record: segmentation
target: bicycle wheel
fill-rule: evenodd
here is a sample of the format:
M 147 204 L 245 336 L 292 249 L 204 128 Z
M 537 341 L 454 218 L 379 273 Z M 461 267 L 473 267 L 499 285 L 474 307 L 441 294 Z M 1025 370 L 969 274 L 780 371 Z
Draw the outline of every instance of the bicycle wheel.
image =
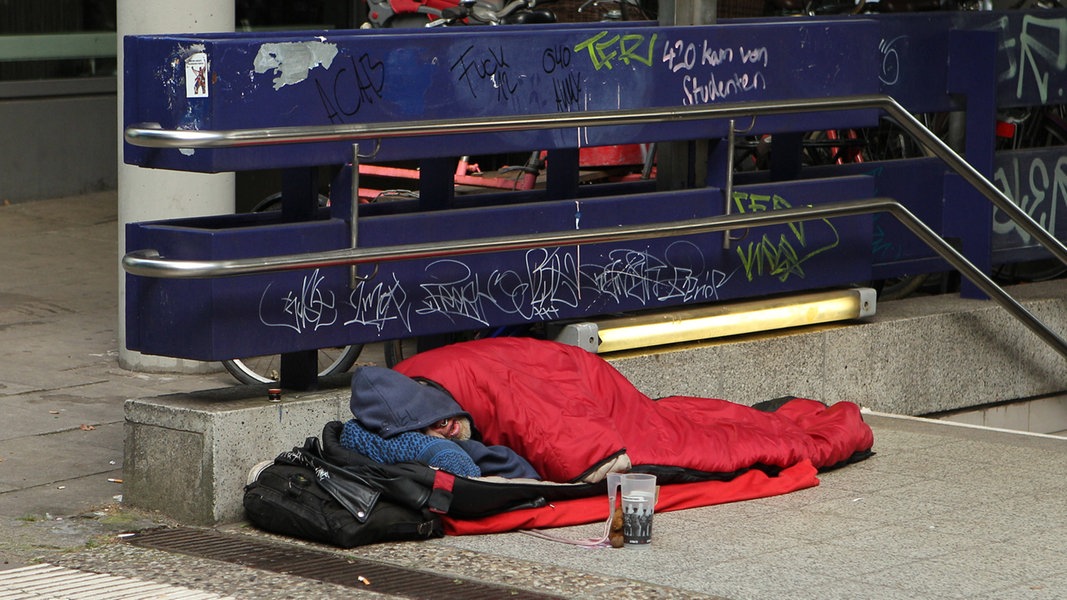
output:
M 424 336 L 386 341 L 383 347 L 384 356 L 387 367 L 392 368 L 405 359 L 421 352 L 455 343 L 490 337 L 537 337 L 544 338 L 544 332 L 541 324 L 525 324 L 513 326 L 504 326 L 493 329 L 473 330 Z
M 407 357 L 414 355 L 417 351 L 417 340 L 413 339 L 398 339 L 385 342 L 383 347 L 386 366 L 391 369 Z
M 254 206 L 249 212 L 263 212 L 281 210 L 282 196 L 282 192 L 277 192 L 266 197 Z M 329 198 L 322 194 L 318 194 L 317 201 L 319 208 L 323 208 L 329 206 Z
M 277 383 L 280 379 L 280 369 L 281 355 L 276 354 L 221 361 L 224 368 L 239 381 L 246 384 Z M 348 346 L 318 349 L 319 371 L 318 376 L 323 377 L 345 372 L 351 368 L 363 349 L 362 343 Z
M 920 274 L 918 275 L 908 275 L 896 278 L 881 281 L 879 286 L 878 301 L 886 301 L 902 299 L 910 296 L 919 290 L 926 282 L 929 274 Z
M 477 332 L 457 332 L 451 333 L 392 340 L 385 342 L 383 349 L 386 366 L 392 368 L 404 360 L 420 352 L 465 340 L 478 338 Z

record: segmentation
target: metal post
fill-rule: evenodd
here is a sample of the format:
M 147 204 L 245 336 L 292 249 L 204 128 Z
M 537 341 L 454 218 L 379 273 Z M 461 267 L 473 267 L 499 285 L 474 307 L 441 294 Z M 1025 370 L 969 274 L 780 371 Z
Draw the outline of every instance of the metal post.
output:
M 318 210 L 318 168 L 290 168 L 282 172 L 282 216 L 285 221 L 306 221 L 312 219 Z M 282 353 L 280 360 L 280 378 L 279 385 L 283 388 L 291 390 L 311 390 L 318 386 L 318 350 L 302 350 L 289 353 Z
M 360 176 L 359 173 L 359 143 L 354 143 L 352 151 L 352 169 L 350 219 L 350 248 L 358 248 L 358 213 Z M 358 274 L 358 265 L 353 264 L 350 269 L 350 289 L 354 289 L 359 281 Z
M 726 180 L 724 188 L 724 201 L 723 214 L 728 215 L 732 214 L 733 177 L 733 168 L 735 157 L 735 120 L 730 118 L 726 153 L 727 157 L 726 174 Z M 729 250 L 731 245 L 731 230 L 725 230 L 723 240 L 723 250 Z

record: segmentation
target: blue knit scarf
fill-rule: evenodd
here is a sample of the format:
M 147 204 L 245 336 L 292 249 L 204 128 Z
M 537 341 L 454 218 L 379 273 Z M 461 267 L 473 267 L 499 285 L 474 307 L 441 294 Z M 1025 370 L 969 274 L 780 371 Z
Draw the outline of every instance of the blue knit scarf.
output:
M 420 462 L 457 475 L 473 477 L 481 476 L 481 472 L 470 456 L 457 444 L 449 440 L 415 432 L 400 433 L 387 439 L 365 429 L 354 418 L 345 423 L 339 441 L 343 447 L 357 451 L 376 461 L 387 464 L 411 461 Z

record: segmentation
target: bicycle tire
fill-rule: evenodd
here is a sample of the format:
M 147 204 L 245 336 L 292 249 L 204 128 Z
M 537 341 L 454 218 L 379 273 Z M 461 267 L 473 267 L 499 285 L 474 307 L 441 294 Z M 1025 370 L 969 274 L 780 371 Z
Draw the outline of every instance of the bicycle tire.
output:
M 249 212 L 265 212 L 277 210 L 281 210 L 282 200 L 282 192 L 277 192 L 266 197 L 254 206 Z M 323 194 L 319 194 L 317 198 L 317 203 L 319 208 L 323 208 L 329 206 L 329 198 Z
M 386 366 L 392 368 L 405 359 L 409 355 L 414 353 L 412 348 L 405 352 L 405 340 L 398 339 L 385 342 L 383 348 Z M 409 340 L 409 344 L 414 345 L 414 340 Z
M 405 359 L 423 351 L 456 343 L 489 337 L 531 336 L 531 330 L 540 326 L 536 324 L 525 324 L 523 325 L 499 327 L 495 329 L 472 330 L 427 336 L 398 339 L 386 341 L 383 345 L 384 358 L 387 367 L 392 368 Z
M 910 296 L 922 288 L 928 278 L 928 274 L 920 274 L 916 275 L 908 275 L 897 278 L 882 281 L 879 289 L 878 300 L 883 301 L 899 300 Z
M 232 359 L 222 361 L 224 368 L 236 379 L 242 383 L 251 384 L 278 383 L 280 376 L 280 354 L 250 357 L 243 359 Z M 319 376 L 324 377 L 348 371 L 354 364 L 363 350 L 363 344 L 354 344 L 342 347 L 319 349 Z

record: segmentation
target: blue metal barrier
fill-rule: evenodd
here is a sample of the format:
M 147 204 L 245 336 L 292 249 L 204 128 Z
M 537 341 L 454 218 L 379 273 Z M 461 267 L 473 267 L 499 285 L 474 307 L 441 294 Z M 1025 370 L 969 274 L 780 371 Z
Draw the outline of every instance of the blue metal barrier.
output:
M 221 130 L 479 117 L 489 121 L 511 115 L 888 93 L 914 113 L 968 109 L 968 159 L 990 178 L 1002 171 L 1060 173 L 1059 150 L 996 156 L 980 129 L 999 107 L 1061 103 L 1067 47 L 1059 48 L 1066 10 L 1031 13 L 948 13 L 850 18 L 769 20 L 702 27 L 660 27 L 644 24 L 452 29 L 398 33 L 377 31 L 127 37 L 125 125 L 154 123 L 165 130 Z M 945 267 L 902 228 L 863 216 L 753 229 L 725 250 L 722 234 L 392 263 L 350 289 L 347 267 L 219 279 L 172 280 L 127 276 L 127 344 L 141 352 L 205 360 L 297 351 L 338 345 L 799 291 Z M 357 240 L 362 247 L 659 222 L 723 214 L 723 168 L 692 190 L 658 191 L 648 185 L 552 187 L 551 192 L 499 193 L 459 199 L 440 189 L 443 201 L 360 206 Z M 983 211 L 945 212 L 965 201 L 942 164 L 927 157 L 799 169 L 799 176 L 779 180 L 775 171 L 736 175 L 731 201 L 735 213 L 881 196 L 896 197 L 941 234 L 959 236 L 973 262 L 989 265 L 994 256 L 981 238 L 993 235 L 996 260 L 1009 260 L 1028 249 L 1025 234 Z M 199 217 L 127 226 L 127 251 L 151 248 L 170 258 L 207 260 L 282 255 L 350 247 L 349 203 L 341 190 L 333 207 L 295 219 L 290 214 Z M 538 149 L 565 152 L 588 145 L 710 140 L 714 161 L 730 124 L 710 121 L 384 139 L 359 146 L 375 160 L 426 159 Z M 182 149 L 125 146 L 126 162 L 148 167 L 207 172 L 271 168 L 299 169 L 351 161 L 352 141 Z M 787 136 L 802 132 L 876 126 L 877 110 L 757 117 L 752 133 Z M 1055 197 L 1048 222 L 1055 226 Z
M 199 36 L 139 36 L 126 38 L 126 90 L 125 123 L 159 123 L 164 129 L 199 130 L 480 117 L 488 120 L 506 115 L 698 104 L 711 102 L 799 98 L 876 93 L 875 48 L 867 41 L 878 35 L 874 21 L 857 21 L 728 25 L 693 28 L 661 28 L 641 24 L 543 27 L 467 27 L 399 33 L 375 30 L 280 35 L 222 34 Z M 484 135 L 474 139 L 445 136 L 435 140 L 388 140 L 376 150 L 376 161 L 619 144 L 634 140 L 653 141 L 723 136 L 724 123 L 711 123 L 697 133 L 689 123 L 679 127 L 666 123 L 653 126 Z M 341 164 L 351 159 L 350 143 L 341 142 L 308 147 L 224 148 L 192 152 L 126 147 L 125 161 L 143 166 L 205 172 Z M 204 88 L 189 87 L 190 60 L 211 65 Z M 796 120 L 768 119 L 767 132 L 796 130 Z M 810 130 L 842 122 L 841 116 L 807 119 Z M 844 119 L 853 126 L 870 124 L 875 117 L 869 110 L 861 119 Z M 844 58 L 842 41 L 852 47 Z

